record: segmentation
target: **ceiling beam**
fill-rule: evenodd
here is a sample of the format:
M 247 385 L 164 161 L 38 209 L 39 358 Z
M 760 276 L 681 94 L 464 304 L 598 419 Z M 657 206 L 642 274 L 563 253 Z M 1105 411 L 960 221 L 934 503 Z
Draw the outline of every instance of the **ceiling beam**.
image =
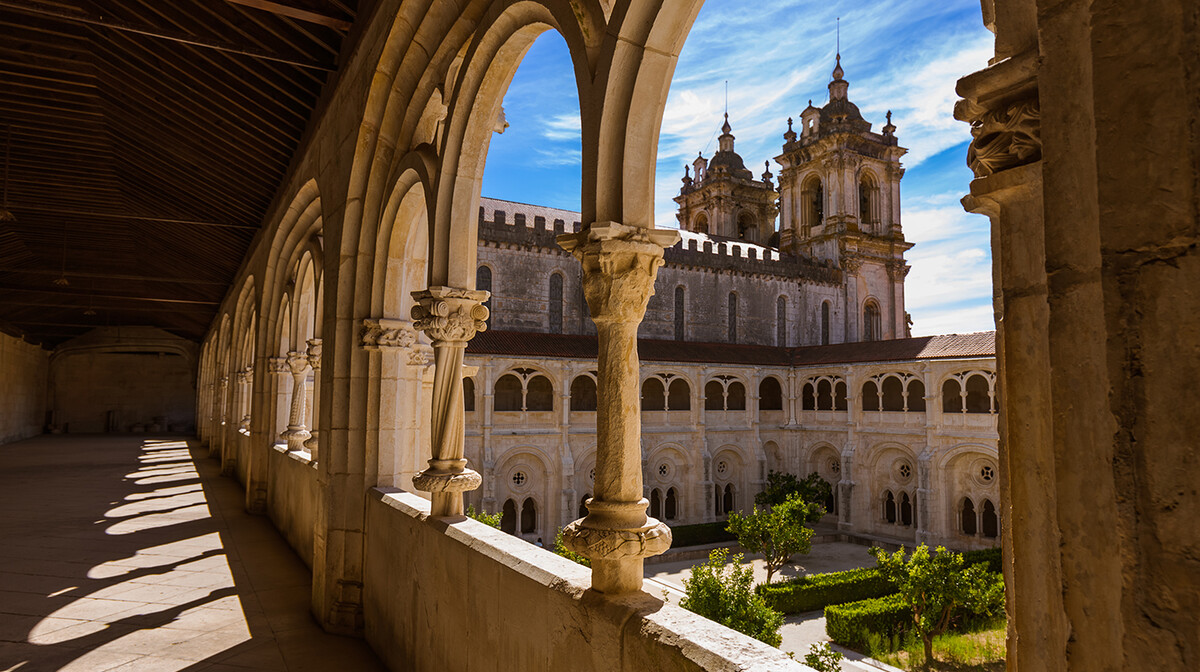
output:
M 149 282 L 159 282 L 195 285 L 228 286 L 230 282 L 187 278 L 158 277 L 124 274 L 99 273 L 26 269 L 0 269 L 0 275 L 13 275 L 11 274 L 46 276 L 66 276 L 72 278 L 78 278 Z
M 268 0 L 226 0 L 228 2 L 266 11 L 270 13 L 324 26 L 342 31 L 349 31 L 352 24 L 348 21 L 304 10 Z
M 84 296 L 96 299 L 107 299 L 189 305 L 216 307 L 220 305 L 220 301 L 183 299 L 164 297 L 136 296 L 113 294 L 95 294 L 84 292 L 59 292 L 52 290 L 33 289 L 26 287 L 7 285 L 0 285 L 0 290 L 7 292 L 16 292 L 49 294 L 61 297 L 76 296 Z M 40 303 L 24 305 L 38 305 L 48 307 L 67 307 L 60 304 L 39 302 Z M 0 305 L 22 305 L 18 302 L 0 298 Z
M 115 219 L 156 223 L 206 227 L 213 227 L 257 231 L 261 228 L 257 225 L 238 224 L 232 223 L 143 216 L 127 214 L 95 212 L 79 210 L 10 204 L 10 208 L 18 213 L 24 211 L 35 213 L 71 217 L 110 219 Z
M 116 19 L 99 17 L 78 13 L 67 12 L 30 4 L 25 0 L 0 0 L 0 7 L 27 14 L 48 17 L 64 21 L 106 28 L 189 45 L 257 59 L 271 61 L 302 68 L 331 72 L 337 69 L 333 63 L 304 59 L 290 58 L 252 47 L 221 43 L 211 40 L 207 40 L 182 32 L 159 27 L 141 26 Z

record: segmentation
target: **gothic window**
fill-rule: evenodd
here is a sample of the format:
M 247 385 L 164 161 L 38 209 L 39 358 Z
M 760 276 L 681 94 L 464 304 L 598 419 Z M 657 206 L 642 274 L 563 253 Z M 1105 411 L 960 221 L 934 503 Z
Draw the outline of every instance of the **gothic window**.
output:
M 960 384 L 957 379 L 952 378 L 947 380 L 943 384 L 942 396 L 943 398 L 943 413 L 955 413 L 962 412 L 963 409 Z
M 522 504 L 521 513 L 521 532 L 524 534 L 530 534 L 536 532 L 537 526 L 537 506 L 535 500 L 531 498 L 526 498 Z
M 777 299 L 776 322 L 777 337 L 777 346 L 786 347 L 787 343 L 787 301 L 785 296 L 779 296 Z
M 550 333 L 559 334 L 563 333 L 563 276 L 559 273 L 554 273 L 550 276 L 549 285 L 548 309 L 549 317 L 549 329 Z
M 676 341 L 681 341 L 685 340 L 685 290 L 683 286 L 676 286 L 674 294 L 674 337 Z
M 714 380 L 707 383 L 705 387 L 705 411 L 720 411 L 725 410 L 725 394 L 724 389 L 719 381 Z
M 662 513 L 661 498 L 659 489 L 656 488 L 651 491 L 650 498 L 650 517 L 657 519 L 662 519 Z
M 884 411 L 898 412 L 904 410 L 904 391 L 903 386 L 900 380 L 894 376 L 887 376 L 882 383 L 882 407 Z
M 829 345 L 831 341 L 830 336 L 831 327 L 830 320 L 830 305 L 828 301 L 823 301 L 821 308 L 821 345 Z
M 909 526 L 913 524 L 913 507 L 907 492 L 903 492 L 901 495 L 900 508 L 900 521 L 902 525 Z
M 909 412 L 926 412 L 925 393 L 925 388 L 923 382 L 918 379 L 914 379 L 909 382 L 907 390 L 907 408 Z
M 882 335 L 881 314 L 878 305 L 873 301 L 869 301 L 864 305 L 863 320 L 863 341 L 876 341 L 882 339 Z
M 526 397 L 526 409 L 529 411 L 552 411 L 554 394 L 553 387 L 549 379 L 544 376 L 538 375 L 532 378 L 528 381 Z
M 690 410 L 690 388 L 686 380 L 679 378 L 675 378 L 671 382 L 668 388 L 668 410 L 675 411 L 685 411 Z
M 597 411 L 597 389 L 595 380 L 586 375 L 579 375 L 572 382 L 570 390 L 570 411 Z
M 772 377 L 767 377 L 760 383 L 759 394 L 760 399 L 759 408 L 763 411 L 783 410 L 783 399 L 781 386 L 777 378 Z
M 746 410 L 746 403 L 745 388 L 741 382 L 733 382 L 728 385 L 727 392 L 726 410 L 735 411 L 742 411 Z
M 962 505 L 960 518 L 961 522 L 960 528 L 963 534 L 973 536 L 976 534 L 977 528 L 976 514 L 972 500 L 969 498 L 964 498 Z
M 501 530 L 507 533 L 514 534 L 516 531 L 516 503 L 510 498 L 505 501 L 502 509 L 501 524 Z
M 514 374 L 506 374 L 495 383 L 493 404 L 495 412 L 521 411 L 523 404 L 523 394 L 521 382 Z
M 833 410 L 833 403 L 832 386 L 829 380 L 820 380 L 817 385 L 817 410 Z
M 734 491 L 731 483 L 724 486 L 721 508 L 722 514 L 727 514 L 734 510 Z
M 896 502 L 893 494 L 889 489 L 886 493 L 883 512 L 886 522 L 894 524 L 897 520 L 897 513 Z
M 966 409 L 968 413 L 990 413 L 990 399 L 987 379 L 983 375 L 976 374 L 969 377 L 966 382 Z
M 476 289 L 492 292 L 492 272 L 490 268 L 486 266 L 479 266 L 477 270 L 476 279 Z M 491 296 L 482 304 L 491 311 Z M 490 312 L 486 322 L 489 328 L 492 326 Z
M 677 516 L 677 507 L 678 509 L 676 490 L 672 487 L 667 490 L 664 503 L 664 518 L 667 520 L 674 520 Z
M 463 387 L 464 412 L 473 412 L 475 409 L 475 388 L 473 379 L 470 377 L 464 377 L 462 381 Z
M 728 299 L 728 315 L 727 320 L 728 330 L 728 334 L 727 338 L 729 343 L 737 343 L 737 338 L 738 298 L 736 293 L 730 293 Z
M 982 508 L 982 536 L 995 539 L 998 536 L 999 528 L 998 518 L 995 507 L 990 499 L 985 499 Z
M 880 404 L 877 386 L 874 381 L 868 381 L 863 385 L 862 396 L 862 411 L 876 411 L 880 410 Z
M 641 411 L 661 411 L 665 410 L 666 395 L 663 383 L 661 379 L 657 377 L 650 377 L 642 385 Z
M 816 410 L 816 402 L 815 389 L 812 383 L 806 383 L 802 389 L 802 410 Z

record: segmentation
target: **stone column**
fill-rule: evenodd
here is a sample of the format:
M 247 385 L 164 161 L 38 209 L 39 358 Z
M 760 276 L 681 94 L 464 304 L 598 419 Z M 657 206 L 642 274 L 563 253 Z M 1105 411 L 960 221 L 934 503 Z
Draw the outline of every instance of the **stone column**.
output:
M 307 360 L 314 373 L 313 393 L 310 438 L 303 442 L 303 447 L 309 451 L 312 465 L 318 461 L 319 442 L 319 434 L 318 423 L 320 403 L 320 379 L 322 344 L 322 340 L 318 338 L 307 340 L 308 347 L 306 354 Z
M 305 396 L 305 375 L 309 365 L 307 355 L 297 351 L 289 351 L 286 356 L 286 363 L 293 378 L 293 389 L 287 430 L 279 435 L 288 442 L 289 451 L 298 450 L 311 435 L 304 423 L 304 415 L 306 403 Z
M 858 274 L 862 267 L 863 262 L 859 257 L 851 255 L 843 255 L 840 261 L 840 265 L 844 272 L 844 289 L 845 301 L 844 332 L 842 342 L 847 343 L 860 341 L 862 329 L 861 321 L 862 317 L 858 294 Z
M 476 333 L 487 328 L 488 309 L 483 304 L 491 295 L 485 291 L 436 286 L 411 294 L 416 302 L 412 309 L 413 327 L 429 335 L 433 345 L 435 366 L 432 395 L 431 436 L 432 458 L 428 461 L 429 467 L 415 476 L 413 482 L 415 488 L 431 493 L 431 515 L 435 517 L 460 516 L 464 514 L 463 492 L 476 489 L 482 483 L 478 472 L 466 468 L 467 461 L 464 457 L 464 420 L 462 380 L 462 366 L 466 344 Z
M 927 447 L 918 454 L 917 470 L 918 480 L 917 495 L 918 499 L 915 511 L 917 517 L 916 532 L 918 543 L 928 544 L 932 533 L 936 533 L 931 524 L 931 514 L 937 508 L 932 506 L 931 497 L 935 496 L 935 490 L 933 486 L 933 467 L 932 463 L 933 452 Z
M 579 233 L 559 236 L 558 243 L 581 261 L 585 297 L 598 332 L 598 359 L 597 458 L 594 496 L 587 502 L 588 515 L 564 528 L 564 541 L 568 547 L 592 560 L 592 588 L 601 593 L 616 594 L 641 590 L 644 558 L 662 553 L 670 547 L 671 535 L 668 527 L 645 514 L 649 502 L 642 496 L 639 364 L 637 353 L 637 328 L 644 315 L 664 249 L 679 240 L 677 231 L 645 229 L 609 222 L 599 222 Z

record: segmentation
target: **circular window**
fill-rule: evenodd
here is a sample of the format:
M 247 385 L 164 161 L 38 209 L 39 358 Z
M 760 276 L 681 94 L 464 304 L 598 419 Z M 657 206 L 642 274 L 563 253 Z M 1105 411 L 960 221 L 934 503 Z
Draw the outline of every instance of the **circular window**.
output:
M 899 472 L 902 477 L 907 479 L 907 478 L 911 477 L 911 466 L 906 463 L 899 466 Z
M 994 478 L 994 472 L 993 468 L 989 465 L 984 465 L 980 470 L 980 479 L 985 482 L 991 482 Z
M 991 459 L 981 458 L 972 465 L 970 473 L 977 484 L 984 487 L 990 487 L 994 485 L 998 475 L 994 462 Z
M 660 477 L 667 477 L 670 473 L 670 467 L 667 463 L 663 463 L 659 465 L 657 470 Z
M 589 480 L 593 482 L 595 481 L 596 472 L 594 467 L 589 472 Z
M 836 459 L 831 459 L 829 464 L 829 468 L 832 473 L 836 474 L 840 474 L 841 468 L 840 461 Z
M 525 484 L 527 480 L 526 474 L 522 471 L 515 471 L 512 476 L 512 480 L 513 484 L 519 487 Z
M 716 469 L 716 473 L 721 474 L 725 474 L 728 470 L 728 465 L 726 461 L 722 460 L 717 462 Z

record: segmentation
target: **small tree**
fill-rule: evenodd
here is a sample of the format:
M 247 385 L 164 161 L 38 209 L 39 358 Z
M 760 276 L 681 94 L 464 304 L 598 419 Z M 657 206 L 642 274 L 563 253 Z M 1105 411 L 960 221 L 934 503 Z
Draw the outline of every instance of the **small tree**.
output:
M 947 551 L 944 547 L 938 547 L 934 556 L 923 543 L 906 561 L 904 548 L 890 555 L 878 547 L 871 548 L 870 552 L 876 558 L 880 573 L 895 583 L 902 598 L 912 611 L 913 627 L 924 643 L 925 667 L 929 667 L 933 659 L 933 639 L 947 629 L 956 610 L 962 609 L 976 615 L 994 615 L 1003 607 L 1004 587 L 1001 576 L 988 571 L 985 564 L 976 564 L 963 571 L 963 559 L 961 554 Z
M 753 571 L 751 567 L 742 565 L 742 554 L 734 555 L 731 564 L 727 564 L 728 549 L 720 548 L 712 551 L 706 562 L 693 568 L 690 578 L 684 579 L 685 597 L 679 602 L 682 607 L 773 646 L 779 646 L 782 640 L 779 631 L 783 623 L 783 614 L 773 609 L 753 589 Z
M 816 471 L 801 481 L 793 474 L 771 470 L 768 475 L 766 488 L 755 496 L 755 504 L 766 509 L 782 503 L 791 495 L 798 495 L 806 502 L 814 503 L 810 506 L 807 523 L 817 523 L 826 512 L 821 503 L 830 498 L 832 491 L 831 487 Z
M 466 516 L 493 527 L 499 529 L 501 525 L 502 514 L 498 513 L 491 513 L 481 510 L 476 510 L 473 505 L 469 505 L 465 512 Z
M 839 672 L 841 669 L 840 661 L 844 658 L 843 654 L 832 650 L 827 642 L 814 643 L 810 646 L 809 653 L 805 655 L 804 663 L 818 672 Z
M 815 507 L 819 511 L 819 505 L 808 504 L 796 494 L 791 494 L 783 502 L 765 510 L 759 510 L 756 505 L 750 514 L 744 515 L 734 512 L 729 513 L 727 529 L 737 537 L 740 545 L 748 551 L 763 554 L 767 573 L 767 583 L 771 582 L 774 573 L 788 563 L 794 554 L 810 552 L 813 529 L 805 527 Z

